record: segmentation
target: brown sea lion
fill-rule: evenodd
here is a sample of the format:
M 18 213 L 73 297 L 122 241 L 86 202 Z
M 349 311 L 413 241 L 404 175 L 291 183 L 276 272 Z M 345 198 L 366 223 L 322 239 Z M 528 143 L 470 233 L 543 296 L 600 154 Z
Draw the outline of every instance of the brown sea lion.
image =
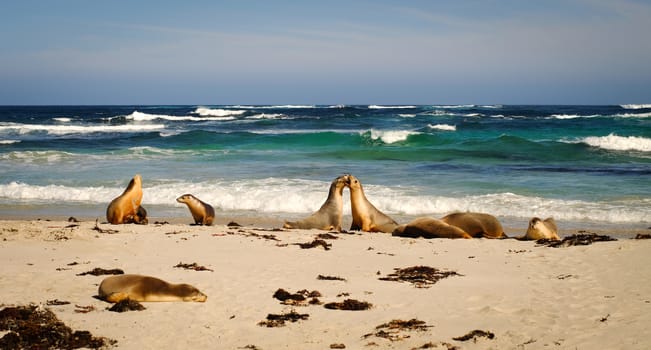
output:
M 204 225 L 209 226 L 213 223 L 215 215 L 214 209 L 211 205 L 204 202 L 199 199 L 191 194 L 184 194 L 176 199 L 177 202 L 186 204 L 188 207 L 194 220 L 196 225 Z
M 365 196 L 361 182 L 357 178 L 349 174 L 346 185 L 350 188 L 351 208 L 353 220 L 350 230 L 359 230 L 369 232 L 381 232 L 392 233 L 398 224 L 391 218 L 377 209 Z
M 506 236 L 502 226 L 498 220 L 493 216 L 489 214 L 472 212 L 457 212 L 444 216 L 441 220 L 446 223 L 460 228 L 472 236 L 478 238 L 482 237 L 489 238 L 505 238 Z
M 292 229 L 310 229 L 331 230 L 342 231 L 343 205 L 343 190 L 348 180 L 348 175 L 342 175 L 333 180 L 329 188 L 329 192 L 326 200 L 320 208 L 320 209 L 305 219 L 293 222 L 286 221 L 282 227 Z
M 544 220 L 544 221 L 538 217 L 534 217 L 529 221 L 529 225 L 525 235 L 517 239 L 524 240 L 537 240 L 542 239 L 561 240 L 557 233 L 558 231 L 557 226 L 554 219 L 550 217 Z
M 112 276 L 105 278 L 100 284 L 98 291 L 99 298 L 112 303 L 116 303 L 126 299 L 142 302 L 185 301 L 189 301 L 204 302 L 208 297 L 192 285 L 186 284 L 172 284 L 154 277 L 148 276 L 129 274 Z
M 143 192 L 142 189 L 142 180 L 140 175 L 136 174 L 122 194 L 116 198 L 112 200 L 107 209 L 106 213 L 107 221 L 112 224 L 121 224 L 128 223 L 147 224 L 147 213 L 145 209 L 140 206 L 142 199 Z
M 392 234 L 394 236 L 418 238 L 416 237 L 433 238 L 459 238 L 470 239 L 473 237 L 460 228 L 455 226 L 450 225 L 441 220 L 429 217 L 420 217 L 410 222 L 410 223 L 401 225 L 395 228 Z

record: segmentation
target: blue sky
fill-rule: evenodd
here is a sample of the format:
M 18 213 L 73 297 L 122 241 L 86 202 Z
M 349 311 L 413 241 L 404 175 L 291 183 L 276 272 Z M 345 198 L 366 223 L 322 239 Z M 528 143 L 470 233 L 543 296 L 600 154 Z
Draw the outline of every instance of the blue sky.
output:
M 9 0 L 0 2 L 0 104 L 439 104 L 443 103 L 566 104 L 651 103 L 651 1 L 633 0 L 460 1 L 400 1 L 396 0 L 340 1 L 239 0 L 225 1 L 113 1 L 63 0 L 55 1 Z

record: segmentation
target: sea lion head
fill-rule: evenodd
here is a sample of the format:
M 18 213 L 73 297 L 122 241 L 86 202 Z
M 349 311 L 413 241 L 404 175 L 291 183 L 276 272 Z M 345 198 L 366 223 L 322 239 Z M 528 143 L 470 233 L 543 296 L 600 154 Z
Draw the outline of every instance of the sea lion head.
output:
M 347 174 L 345 174 L 343 175 L 338 177 L 333 180 L 332 184 L 336 186 L 338 188 L 342 188 L 348 185 L 349 177 L 351 175 Z
M 182 203 L 186 203 L 186 204 L 194 198 L 195 197 L 191 194 L 184 194 L 176 199 L 177 202 Z
M 354 176 L 350 174 L 345 174 L 344 177 L 345 177 L 344 181 L 345 181 L 346 186 L 352 189 L 354 188 L 355 189 L 361 188 L 361 182 Z
M 543 220 L 537 217 L 533 217 L 529 222 L 529 225 L 526 234 L 526 236 L 532 239 L 549 238 L 547 239 L 553 238 L 557 235 L 551 231 L 547 226 Z
M 179 293 L 183 295 L 183 301 L 201 302 L 205 302 L 208 296 L 201 292 L 195 287 L 191 285 L 187 284 L 181 284 L 177 286 L 177 288 Z

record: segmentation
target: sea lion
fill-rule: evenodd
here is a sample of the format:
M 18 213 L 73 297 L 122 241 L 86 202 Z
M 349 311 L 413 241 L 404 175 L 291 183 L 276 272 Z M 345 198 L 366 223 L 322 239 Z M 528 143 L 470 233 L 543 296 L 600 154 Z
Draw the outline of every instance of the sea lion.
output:
M 446 223 L 460 228 L 472 236 L 478 238 L 482 237 L 489 238 L 505 238 L 506 236 L 500 222 L 493 216 L 489 214 L 472 212 L 457 212 L 445 216 L 440 220 Z
M 343 190 L 348 180 L 348 175 L 342 175 L 333 180 L 329 188 L 329 192 L 326 200 L 320 208 L 320 209 L 305 219 L 293 222 L 286 221 L 282 227 L 292 229 L 313 229 L 342 231 L 343 205 Z
M 191 213 L 196 225 L 204 225 L 208 226 L 212 225 L 214 218 L 215 214 L 214 209 L 211 205 L 204 202 L 199 199 L 191 194 L 184 194 L 175 200 L 180 203 L 185 203 L 188 207 Z
M 550 217 L 544 220 L 544 221 L 538 217 L 534 217 L 529 221 L 529 225 L 525 235 L 517 239 L 524 240 L 536 240 L 543 239 L 560 240 L 560 237 L 558 235 L 558 230 L 554 219 Z
M 136 174 L 130 182 L 124 192 L 119 196 L 111 201 L 106 212 L 106 216 L 109 223 L 114 224 L 134 223 L 141 224 L 147 224 L 148 221 L 146 217 L 147 213 L 140 205 L 142 200 L 143 191 L 142 190 L 142 180 L 140 175 Z
M 410 223 L 401 225 L 395 228 L 392 234 L 394 236 L 418 238 L 418 237 L 431 238 L 459 238 L 470 239 L 473 237 L 460 228 L 455 226 L 450 225 L 441 220 L 429 217 L 420 217 L 410 222 Z
M 361 182 L 357 178 L 352 175 L 347 175 L 347 180 L 346 185 L 350 188 L 351 207 L 353 220 L 350 230 L 359 230 L 369 232 L 381 232 L 392 233 L 398 225 L 394 220 L 377 209 L 365 196 Z
M 204 302 L 208 297 L 192 285 L 186 284 L 172 284 L 157 278 L 149 276 L 130 274 L 112 276 L 105 278 L 100 284 L 98 291 L 99 298 L 112 303 L 116 303 L 126 299 L 142 302 L 185 301 Z

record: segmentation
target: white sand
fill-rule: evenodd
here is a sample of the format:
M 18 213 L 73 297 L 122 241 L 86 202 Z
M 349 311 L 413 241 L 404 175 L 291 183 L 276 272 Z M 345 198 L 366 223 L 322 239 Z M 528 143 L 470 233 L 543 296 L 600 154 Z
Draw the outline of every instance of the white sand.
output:
M 302 249 L 293 243 L 311 242 L 320 231 L 269 232 L 249 228 L 201 227 L 182 225 L 99 225 L 106 229 L 120 230 L 116 235 L 94 232 L 95 222 L 82 222 L 80 227 L 66 228 L 68 221 L 10 221 L 0 221 L 0 307 L 44 303 L 48 300 L 70 301 L 69 305 L 47 307 L 74 330 L 89 330 L 92 334 L 117 340 L 119 349 L 241 349 L 329 349 L 331 344 L 345 344 L 346 349 L 410 349 L 430 343 L 444 349 L 443 342 L 466 349 L 651 349 L 651 240 L 621 239 L 615 242 L 599 242 L 589 246 L 559 248 L 539 247 L 533 242 L 510 240 L 432 240 L 397 238 L 384 234 L 339 234 L 329 251 L 322 248 Z M 94 298 L 99 283 L 105 276 L 76 276 L 97 267 L 155 276 L 174 283 L 191 283 L 209 296 L 205 303 L 143 303 L 147 310 L 117 313 L 106 310 L 109 304 Z M 322 303 L 353 299 L 373 303 L 372 309 L 364 311 L 329 310 L 321 306 L 285 306 L 271 296 L 279 287 L 293 293 L 303 289 L 320 291 Z M 464 276 L 451 276 L 428 288 L 415 288 L 412 284 L 378 280 L 397 269 L 420 265 L 455 271 Z M 395 320 L 419 319 L 432 327 L 424 331 L 401 331 L 404 340 L 391 341 L 377 336 L 362 337 L 376 331 L 376 326 Z M 257 325 L 270 313 L 278 314 L 293 310 L 310 318 L 275 329 Z M 476 342 L 451 340 L 476 329 L 494 332 L 495 339 L 478 338 Z M 179 262 L 200 264 L 215 271 L 196 271 L 174 268 Z M 346 281 L 317 281 L 318 275 L 343 277 Z M 78 314 L 76 306 L 94 306 L 94 311 Z M 280 242 L 254 236 L 250 234 L 275 235 Z

